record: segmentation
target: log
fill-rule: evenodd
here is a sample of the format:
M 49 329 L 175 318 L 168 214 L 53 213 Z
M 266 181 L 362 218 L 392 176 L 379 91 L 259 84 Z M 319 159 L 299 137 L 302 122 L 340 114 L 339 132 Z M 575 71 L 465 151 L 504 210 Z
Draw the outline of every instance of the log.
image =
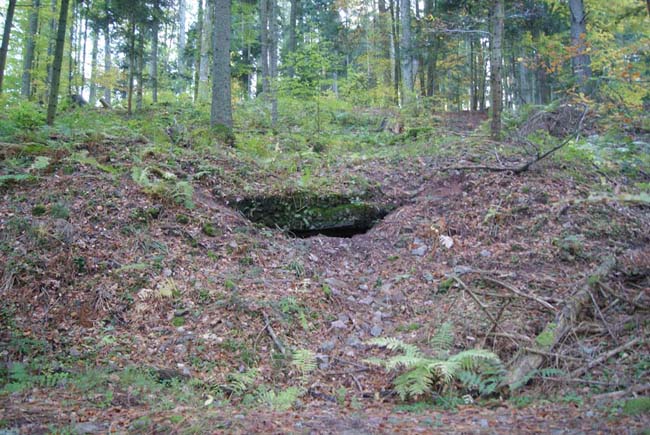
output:
M 99 99 L 99 101 L 101 104 L 103 108 L 108 109 L 112 109 L 112 107 L 103 97 Z
M 567 301 L 562 309 L 556 316 L 554 322 L 555 328 L 545 328 L 552 333 L 552 338 L 549 346 L 543 347 L 536 344 L 533 352 L 523 350 L 515 359 L 510 370 L 501 385 L 512 390 L 533 371 L 539 369 L 543 364 L 545 357 L 541 352 L 551 352 L 573 328 L 579 315 L 585 306 L 591 302 L 590 289 L 613 270 L 616 264 L 616 258 L 608 255 L 603 261 L 591 274 L 582 281 L 576 293 Z

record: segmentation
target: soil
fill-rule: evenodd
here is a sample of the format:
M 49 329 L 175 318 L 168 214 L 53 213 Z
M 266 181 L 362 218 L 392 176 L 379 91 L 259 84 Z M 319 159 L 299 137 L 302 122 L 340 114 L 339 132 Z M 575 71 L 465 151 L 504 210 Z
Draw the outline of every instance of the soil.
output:
M 521 350 L 533 345 L 555 313 L 607 254 L 617 255 L 619 266 L 601 287 L 593 288 L 594 305 L 581 314 L 571 337 L 550 355 L 546 365 L 570 374 L 609 350 L 649 332 L 650 213 L 647 205 L 610 199 L 590 200 L 591 187 L 603 182 L 596 172 L 549 158 L 523 174 L 441 170 L 457 161 L 429 158 L 411 158 L 396 162 L 378 159 L 333 165 L 323 177 L 349 179 L 350 174 L 367 179 L 389 201 L 401 204 L 367 232 L 346 239 L 321 235 L 302 239 L 250 222 L 226 199 L 245 195 L 239 183 L 249 169 L 227 154 L 200 158 L 223 171 L 202 177 L 194 189 L 192 210 L 177 204 L 172 199 L 145 193 L 127 173 L 115 176 L 93 165 L 76 163 L 73 172 L 57 164 L 36 181 L 11 186 L 1 191 L 0 222 L 2 241 L 12 252 L 3 251 L 1 291 L 4 307 L 11 307 L 13 326 L 0 332 L 5 364 L 25 357 L 7 351 L 12 331 L 47 341 L 46 354 L 118 369 L 135 365 L 171 371 L 173 377 L 186 376 L 213 385 L 224 385 L 227 373 L 257 367 L 264 382 L 279 388 L 300 385 L 300 377 L 280 352 L 306 348 L 317 354 L 319 367 L 309 378 L 308 390 L 293 411 L 275 412 L 240 405 L 237 398 L 196 409 L 179 403 L 170 411 L 154 411 L 145 400 L 115 386 L 112 402 L 102 405 L 75 395 L 75 391 L 36 389 L 0 396 L 0 422 L 23 433 L 42 433 L 54 426 L 69 425 L 79 432 L 183 433 L 200 423 L 200 432 L 331 433 L 640 433 L 650 425 L 650 415 L 624 416 L 591 396 L 650 383 L 648 340 L 621 354 L 592 365 L 584 378 L 534 379 L 524 390 L 541 400 L 520 408 L 505 393 L 448 411 L 439 408 L 401 409 L 402 402 L 391 393 L 393 373 L 366 365 L 366 359 L 383 353 L 365 342 L 375 336 L 395 337 L 425 347 L 441 323 L 454 324 L 456 351 L 479 346 L 496 352 L 506 364 Z M 131 144 L 109 143 L 88 150 L 101 163 L 109 155 L 126 155 Z M 259 180 L 253 167 L 249 187 L 263 193 L 276 189 L 275 179 Z M 185 175 L 199 172 L 199 163 L 189 158 L 181 163 Z M 554 309 L 513 293 L 508 287 L 536 296 Z M 449 121 L 453 126 L 478 123 L 474 117 Z M 478 158 L 474 149 L 460 152 L 469 161 Z M 145 430 L 136 425 L 145 415 L 150 420 Z M 451 276 L 459 278 L 472 292 L 465 291 Z M 348 393 L 342 401 L 338 399 L 341 387 Z M 153 155 L 145 164 L 161 163 Z M 73 362 L 65 370 L 82 369 Z M 170 423 L 171 414 L 183 417 Z

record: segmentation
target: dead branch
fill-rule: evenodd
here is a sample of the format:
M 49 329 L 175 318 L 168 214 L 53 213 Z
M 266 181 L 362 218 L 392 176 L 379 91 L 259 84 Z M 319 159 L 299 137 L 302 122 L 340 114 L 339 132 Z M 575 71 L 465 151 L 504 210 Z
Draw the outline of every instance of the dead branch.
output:
M 592 368 L 604 361 L 617 354 L 634 346 L 641 341 L 641 337 L 636 337 L 636 338 L 603 354 L 585 366 L 575 370 L 571 374 L 573 377 L 578 377 L 585 373 Z
M 482 165 L 478 166 L 457 166 L 442 168 L 439 171 L 462 170 L 482 170 L 494 172 L 510 172 L 514 174 L 519 174 L 526 171 L 535 164 L 548 157 L 568 144 L 575 137 L 576 141 L 580 136 L 585 118 L 589 108 L 585 106 L 584 110 L 574 134 L 570 135 L 558 145 L 554 147 L 542 154 L 538 154 L 535 158 L 515 167 Z
M 286 350 L 278 338 L 270 323 L 269 317 L 268 316 L 266 312 L 261 313 L 263 314 L 265 321 L 265 329 L 282 355 L 286 356 Z
M 527 294 L 519 290 L 513 286 L 500 280 L 486 276 L 481 277 L 486 280 L 499 285 L 517 295 L 534 301 L 540 304 L 549 310 L 553 312 L 557 312 L 557 310 L 554 306 L 533 294 Z
M 592 397 L 592 399 L 596 401 L 603 400 L 607 400 L 616 399 L 630 395 L 634 394 L 643 393 L 650 390 L 650 384 L 641 384 L 629 388 L 625 390 L 618 391 L 599 394 Z
M 612 256 L 608 256 L 603 261 L 590 275 L 583 280 L 577 292 L 567 300 L 563 308 L 556 316 L 554 323 L 555 327 L 552 330 L 552 339 L 550 345 L 544 348 L 538 349 L 542 351 L 551 352 L 564 338 L 573 328 L 581 311 L 591 301 L 590 292 L 591 286 L 606 277 L 614 268 L 616 264 L 616 259 Z M 540 368 L 544 361 L 545 356 L 528 351 L 522 350 L 515 359 L 509 372 L 501 384 L 512 389 L 531 372 Z

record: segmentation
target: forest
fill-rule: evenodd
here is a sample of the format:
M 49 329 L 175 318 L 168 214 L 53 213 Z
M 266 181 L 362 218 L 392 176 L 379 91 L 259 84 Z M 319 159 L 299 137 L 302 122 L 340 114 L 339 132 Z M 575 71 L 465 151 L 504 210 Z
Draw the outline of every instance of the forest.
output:
M 650 423 L 650 0 L 0 0 L 0 373 L 0 434 L 312 433 L 649 434 Z

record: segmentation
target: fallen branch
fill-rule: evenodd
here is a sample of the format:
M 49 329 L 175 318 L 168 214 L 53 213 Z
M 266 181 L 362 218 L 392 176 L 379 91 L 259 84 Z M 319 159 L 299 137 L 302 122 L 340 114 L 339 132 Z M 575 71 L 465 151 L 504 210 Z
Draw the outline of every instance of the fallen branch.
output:
M 586 105 L 575 132 L 559 144 L 542 154 L 538 154 L 535 158 L 515 167 L 499 166 L 489 166 L 485 165 L 477 166 L 457 166 L 442 168 L 439 171 L 460 170 L 484 170 L 494 172 L 510 172 L 514 174 L 519 174 L 525 172 L 536 163 L 548 157 L 568 144 L 575 137 L 576 141 L 579 138 L 586 115 L 588 111 L 588 107 Z
M 554 306 L 538 297 L 532 294 L 527 294 L 504 282 L 487 276 L 482 276 L 483 279 L 499 285 L 517 295 L 534 301 L 540 304 L 549 310 L 553 312 L 557 312 L 557 310 Z
M 633 394 L 643 393 L 650 390 L 650 384 L 641 384 L 629 388 L 625 390 L 618 391 L 599 394 L 592 397 L 592 399 L 596 401 L 603 400 L 612 399 L 616 399 Z
M 615 355 L 634 346 L 641 341 L 641 336 L 634 339 L 603 354 L 585 366 L 573 371 L 570 376 L 578 377 L 580 376 L 595 366 Z
M 282 355 L 286 356 L 286 349 L 278 338 L 270 323 L 269 317 L 268 316 L 266 312 L 262 312 L 265 320 L 265 329 L 271 338 L 275 345 L 282 354 Z
M 538 346 L 536 348 L 542 351 L 551 352 L 564 338 L 573 328 L 580 313 L 583 309 L 591 300 L 590 293 L 591 287 L 609 274 L 614 268 L 616 264 L 616 259 L 612 256 L 608 256 L 603 261 L 590 275 L 583 280 L 581 285 L 577 292 L 566 302 L 562 310 L 556 315 L 553 328 L 548 328 L 552 335 L 549 345 L 544 347 Z M 540 368 L 544 361 L 545 356 L 538 353 L 523 350 L 515 359 L 509 372 L 502 383 L 503 386 L 513 389 L 532 372 Z

